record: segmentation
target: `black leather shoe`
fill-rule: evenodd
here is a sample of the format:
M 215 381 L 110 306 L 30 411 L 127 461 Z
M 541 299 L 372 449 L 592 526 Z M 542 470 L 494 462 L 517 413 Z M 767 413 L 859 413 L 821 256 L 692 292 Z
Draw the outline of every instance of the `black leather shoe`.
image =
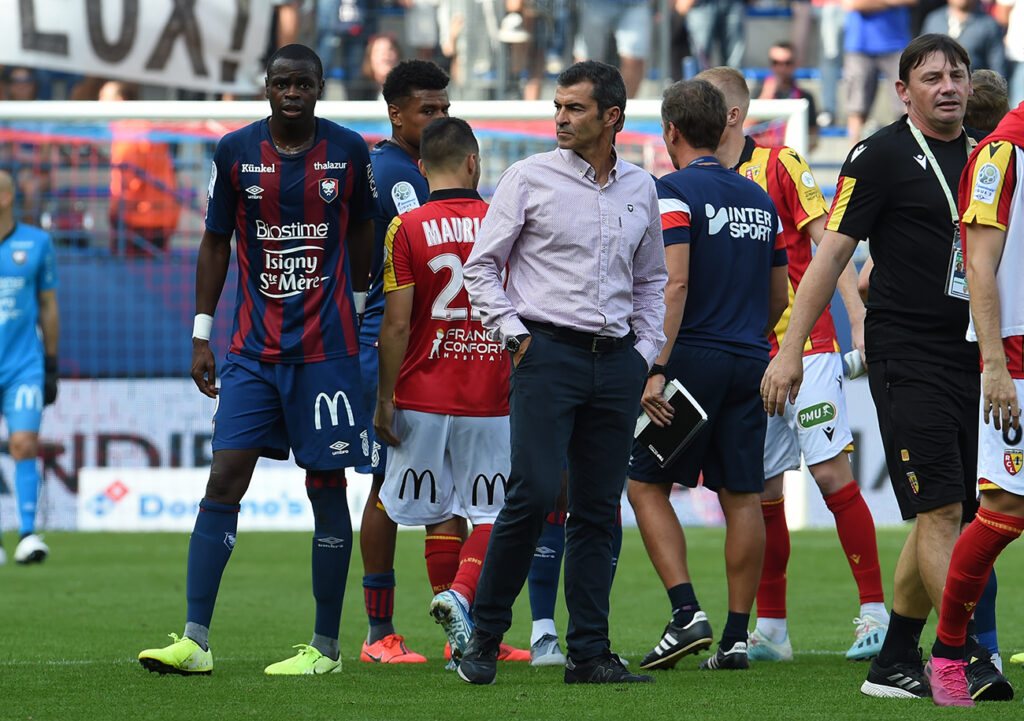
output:
M 474 628 L 458 666 L 457 671 L 458 675 L 465 681 L 472 684 L 487 685 L 493 684 L 496 676 L 497 660 L 502 638 Z
M 630 673 L 616 656 L 609 652 L 602 655 L 586 661 L 576 662 L 571 657 L 567 658 L 564 675 L 565 684 L 592 683 L 590 684 L 651 683 L 655 681 L 651 676 Z

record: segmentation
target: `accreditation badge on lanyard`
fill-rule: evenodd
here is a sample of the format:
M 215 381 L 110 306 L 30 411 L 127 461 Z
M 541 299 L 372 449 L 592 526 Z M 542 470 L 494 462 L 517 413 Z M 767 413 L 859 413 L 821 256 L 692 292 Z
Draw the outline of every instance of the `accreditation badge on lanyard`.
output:
M 958 224 L 954 229 L 952 249 L 946 281 L 945 295 L 960 299 L 969 300 L 969 293 L 967 283 L 965 262 L 962 249 L 960 232 Z
M 945 195 L 950 211 L 953 230 L 950 258 L 944 289 L 944 294 L 950 297 L 965 300 L 969 300 L 965 266 L 959 226 L 959 215 L 956 206 L 956 202 L 934 155 L 922 133 L 912 122 L 908 115 L 907 122 L 912 134 L 920 147 L 932 169 Z M 965 145 L 968 157 L 970 153 L 970 141 L 966 140 Z

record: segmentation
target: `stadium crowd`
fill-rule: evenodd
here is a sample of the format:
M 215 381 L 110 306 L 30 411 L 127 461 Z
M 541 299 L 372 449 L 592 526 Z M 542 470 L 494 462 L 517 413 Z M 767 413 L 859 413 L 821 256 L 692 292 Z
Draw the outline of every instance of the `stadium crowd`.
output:
M 542 92 L 533 72 L 554 75 L 556 149 L 515 162 L 502 174 L 489 205 L 479 196 L 480 148 L 469 124 L 449 116 L 449 74 L 457 83 L 474 70 L 459 41 L 472 22 L 452 2 L 407 2 L 406 37 L 418 58 L 402 60 L 400 39 L 371 32 L 372 7 L 356 2 L 279 4 L 265 81 L 271 116 L 226 135 L 216 148 L 197 272 L 192 377 L 202 394 L 219 399 L 210 476 L 188 550 L 185 633 L 138 656 L 148 670 L 186 675 L 211 673 L 210 627 L 221 578 L 234 546 L 239 507 L 259 457 L 297 458 L 314 512 L 312 585 L 316 608 L 312 639 L 292 657 L 266 667 L 271 676 L 340 672 L 339 626 L 352 542 L 344 469 L 353 467 L 375 474 L 361 535 L 368 634 L 359 658 L 366 663 L 423 663 L 394 627 L 394 536 L 397 525 L 425 525 L 431 613 L 444 629 L 451 666 L 469 684 L 493 684 L 499 660 L 565 665 L 565 683 L 649 683 L 608 646 L 608 600 L 621 538 L 618 505 L 625 482 L 644 542 L 670 601 L 671 621 L 638 670 L 666 669 L 713 646 L 712 626 L 688 578 L 684 532 L 666 499 L 675 484 L 714 489 L 726 519 L 727 616 L 705 669 L 749 669 L 750 663 L 793 659 L 784 601 L 789 547 L 780 476 L 806 462 L 834 519 L 860 595 L 851 659 L 873 658 L 861 692 L 881 698 L 931 698 L 941 706 L 1014 698 L 997 647 L 993 561 L 1024 528 L 1018 393 L 1022 377 L 1018 286 L 1020 185 L 1024 138 L 1018 98 L 1024 63 L 1011 43 L 1016 6 L 1001 2 L 988 14 L 955 0 L 920 19 L 938 31 L 911 36 L 911 4 L 847 3 L 844 71 L 850 149 L 830 208 L 805 160 L 791 148 L 761 146 L 742 134 L 750 98 L 734 1 L 678 2 L 698 74 L 668 86 L 661 105 L 664 140 L 675 171 L 658 178 L 619 157 L 614 141 L 649 64 L 654 7 L 645 1 L 566 3 L 508 0 L 494 38 L 512 47 L 545 39 L 521 56 L 528 95 Z M 3 414 L 17 423 L 20 496 L 31 497 L 39 476 L 29 469 L 43 406 L 56 396 L 55 278 L 49 238 L 13 217 L 15 195 L 31 196 L 46 179 L 0 174 L 0 268 L 12 306 L 0 320 L 32 360 L 2 376 Z M 896 501 L 911 528 L 897 566 L 889 611 L 882 591 L 873 521 L 853 477 L 838 338 L 826 305 L 838 286 L 850 317 L 856 361 L 866 364 Z M 165 248 L 178 208 L 139 206 L 175 192 L 169 149 L 136 137 L 129 125 L 116 140 L 125 168 L 155 162 L 139 182 L 111 180 L 111 226 L 141 237 L 147 253 Z M 553 528 L 562 535 L 569 623 L 564 656 L 550 614 L 536 610 L 530 651 L 504 645 L 513 603 L 540 558 L 540 540 Z M 371 150 L 359 134 L 313 114 L 335 67 L 363 76 L 366 97 L 383 96 L 392 133 Z M 686 386 L 709 416 L 688 445 L 664 462 L 631 438 L 641 409 L 656 427 L 671 427 L 677 412 L 668 401 L 675 380 Z M 232 237 L 238 246 L 239 299 L 228 358 L 219 367 L 208 342 L 229 265 Z M 792 73 L 806 46 L 774 44 L 762 97 L 788 97 L 799 90 Z M 990 113 L 1007 115 L 988 136 L 964 125 L 972 79 L 975 41 Z M 905 114 L 862 139 L 880 71 Z M 41 562 L 50 551 L 33 533 L 34 499 L 23 505 L 21 563 Z M 866 306 L 859 301 L 852 252 L 870 236 L 873 251 Z M 927 665 L 917 646 L 932 610 L 941 622 Z M 130 100 L 133 88 L 85 79 L 101 98 Z M 324 59 L 298 42 L 303 12 L 317 19 L 312 31 Z M 7 90 L 37 81 L 32 70 L 5 70 Z M 320 398 L 331 387 L 330 424 L 321 421 Z M 618 70 L 609 59 L 608 27 L 615 27 Z M 835 117 L 826 96 L 819 125 Z M 716 67 L 710 38 L 724 40 Z

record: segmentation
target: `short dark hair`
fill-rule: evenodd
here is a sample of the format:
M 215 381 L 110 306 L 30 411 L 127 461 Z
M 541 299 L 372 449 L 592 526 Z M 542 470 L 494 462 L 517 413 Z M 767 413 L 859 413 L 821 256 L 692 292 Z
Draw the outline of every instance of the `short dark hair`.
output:
M 781 40 L 775 43 L 770 47 L 774 48 L 778 48 L 790 51 L 795 53 L 795 48 L 791 42 L 786 40 Z
M 672 123 L 691 147 L 716 150 L 727 123 L 727 112 L 725 98 L 722 92 L 707 80 L 679 80 L 664 91 L 661 111 L 663 123 Z
M 308 63 L 314 68 L 318 80 L 323 80 L 323 68 L 321 60 L 315 51 L 304 45 L 295 43 L 283 46 L 275 51 L 268 59 L 266 67 L 266 76 L 269 78 L 274 63 L 278 60 L 289 60 Z
M 627 96 L 624 82 L 621 74 L 617 68 L 602 62 L 591 60 L 576 63 L 562 71 L 558 76 L 556 82 L 559 87 L 569 87 L 584 81 L 590 81 L 593 85 L 592 97 L 597 103 L 598 112 L 602 114 L 611 107 L 619 107 L 624 119 Z
M 479 154 L 479 144 L 468 122 L 458 117 L 438 117 L 433 120 L 423 129 L 420 142 L 420 156 L 424 166 L 429 170 L 450 170 L 462 163 L 469 154 Z
M 443 90 L 447 88 L 450 78 L 439 66 L 432 62 L 418 59 L 411 59 L 400 62 L 389 72 L 382 87 L 382 95 L 387 103 L 397 105 L 399 101 L 411 97 L 416 90 Z
M 955 40 L 947 35 L 934 33 L 919 36 L 910 42 L 902 52 L 899 63 L 899 78 L 904 84 L 908 83 L 911 71 L 919 66 L 931 55 L 936 52 L 942 53 L 951 65 L 963 64 L 970 73 L 970 60 L 968 52 Z
M 971 78 L 973 93 L 967 100 L 964 125 L 980 131 L 991 132 L 1005 115 L 1009 112 L 1007 81 L 998 73 L 989 69 L 978 69 L 973 72 Z

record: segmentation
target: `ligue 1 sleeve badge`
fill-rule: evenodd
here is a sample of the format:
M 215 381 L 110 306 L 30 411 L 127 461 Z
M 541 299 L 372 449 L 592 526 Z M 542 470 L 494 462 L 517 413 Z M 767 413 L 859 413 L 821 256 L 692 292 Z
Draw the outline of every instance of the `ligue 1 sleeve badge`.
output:
M 324 178 L 319 181 L 319 192 L 320 196 L 326 203 L 330 203 L 338 197 L 338 180 L 335 178 Z

